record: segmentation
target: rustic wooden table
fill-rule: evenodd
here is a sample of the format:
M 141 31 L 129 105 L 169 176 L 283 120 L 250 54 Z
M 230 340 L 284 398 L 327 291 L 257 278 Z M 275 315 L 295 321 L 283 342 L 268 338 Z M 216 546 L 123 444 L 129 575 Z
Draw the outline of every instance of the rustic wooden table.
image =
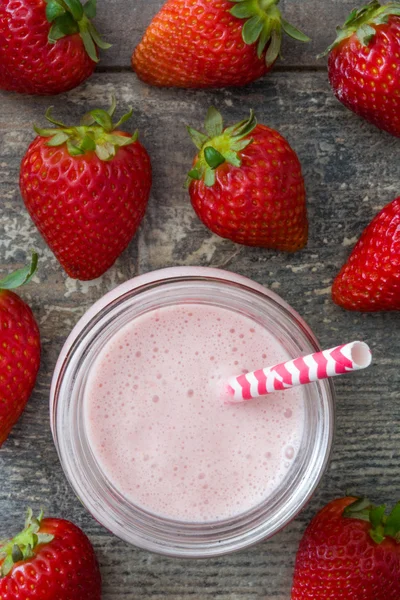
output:
M 335 100 L 328 85 L 325 63 L 314 58 L 331 41 L 336 23 L 342 23 L 355 0 L 282 0 L 286 18 L 311 35 L 314 41 L 307 46 L 287 40 L 284 47 L 284 58 L 268 77 L 243 89 L 208 91 L 159 90 L 142 85 L 128 67 L 130 55 L 151 17 L 162 4 L 162 0 L 99 0 L 98 27 L 114 46 L 103 58 L 96 74 L 84 85 L 66 95 L 50 99 L 1 93 L 0 140 L 0 269 L 5 272 L 24 264 L 32 246 L 40 252 L 40 269 L 34 281 L 20 293 L 31 305 L 40 325 L 43 343 L 42 365 L 36 389 L 21 420 L 0 452 L 0 512 L 2 519 L 0 538 L 19 523 L 26 506 L 45 506 L 48 513 L 72 519 L 88 533 L 98 554 L 104 581 L 104 600 L 190 600 L 233 600 L 288 599 L 296 548 L 307 521 L 324 503 L 350 489 L 393 504 L 400 497 L 399 358 L 398 314 L 351 314 L 334 306 L 330 297 L 331 282 L 363 228 L 382 206 L 399 195 L 399 141 L 354 116 Z M 374 352 L 374 366 L 363 374 L 337 379 L 337 436 L 331 465 L 311 503 L 303 513 L 279 535 L 247 551 L 209 561 L 170 560 L 130 547 L 108 534 L 81 506 L 62 473 L 49 429 L 48 401 L 50 381 L 57 356 L 69 331 L 86 309 L 107 291 L 139 273 L 177 264 L 220 267 L 240 273 L 274 289 L 306 319 L 325 347 L 356 338 L 368 340 Z M 24 208 L 18 189 L 19 162 L 33 136 L 32 122 L 41 123 L 48 104 L 55 104 L 55 115 L 72 119 L 90 108 L 106 106 L 115 92 L 122 109 L 132 104 L 137 127 L 153 161 L 154 185 L 146 218 L 137 236 L 112 269 L 98 280 L 84 284 L 67 278 L 42 240 Z M 260 121 L 278 129 L 296 149 L 303 165 L 308 195 L 310 239 L 306 249 L 294 255 L 238 246 L 212 235 L 195 217 L 182 184 L 194 150 L 183 126 L 188 123 L 200 127 L 209 104 L 217 105 L 232 123 L 244 117 L 252 106 Z

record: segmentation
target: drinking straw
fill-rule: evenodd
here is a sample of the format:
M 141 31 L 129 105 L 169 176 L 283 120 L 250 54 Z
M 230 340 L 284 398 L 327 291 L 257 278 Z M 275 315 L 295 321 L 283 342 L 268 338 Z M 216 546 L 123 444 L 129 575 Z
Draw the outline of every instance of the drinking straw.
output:
M 370 348 L 365 342 L 354 341 L 337 347 L 287 361 L 274 366 L 247 373 L 230 379 L 226 387 L 226 402 L 231 403 L 239 403 L 260 397 L 278 391 L 313 382 L 330 377 L 367 368 L 371 364 L 372 358 Z

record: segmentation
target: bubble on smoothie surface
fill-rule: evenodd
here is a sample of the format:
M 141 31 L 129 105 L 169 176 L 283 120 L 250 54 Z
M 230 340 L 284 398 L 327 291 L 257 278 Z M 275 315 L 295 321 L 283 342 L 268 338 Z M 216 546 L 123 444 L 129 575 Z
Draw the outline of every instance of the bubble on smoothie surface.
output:
M 285 450 L 285 456 L 286 458 L 292 460 L 295 454 L 295 448 L 294 450 L 293 446 L 287 446 Z
M 231 518 L 252 508 L 264 500 L 288 477 L 302 439 L 304 419 L 304 399 L 300 387 L 285 391 L 241 405 L 225 405 L 218 392 L 230 376 L 289 359 L 285 349 L 260 325 L 248 317 L 226 309 L 191 303 L 176 307 L 166 307 L 142 315 L 121 329 L 107 344 L 96 360 L 88 378 L 85 397 L 85 421 L 90 445 L 101 467 L 114 486 L 131 502 L 157 515 L 185 521 L 210 522 Z M 244 347 L 242 341 L 251 336 L 251 342 Z M 238 347 L 245 351 L 241 359 Z

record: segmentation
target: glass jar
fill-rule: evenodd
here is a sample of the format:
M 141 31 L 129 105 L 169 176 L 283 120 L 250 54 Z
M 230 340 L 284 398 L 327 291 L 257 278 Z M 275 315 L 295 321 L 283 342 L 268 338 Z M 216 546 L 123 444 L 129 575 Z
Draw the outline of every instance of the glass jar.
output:
M 50 403 L 51 424 L 54 440 L 66 477 L 83 504 L 96 520 L 121 539 L 146 550 L 176 557 L 210 557 L 235 551 L 256 543 L 275 534 L 291 521 L 310 499 L 328 464 L 334 434 L 334 391 L 332 381 L 326 380 L 304 386 L 305 418 L 303 437 L 298 454 L 288 474 L 272 495 L 246 513 L 224 521 L 201 523 L 179 522 L 154 515 L 131 503 L 115 488 L 102 471 L 89 446 L 83 416 L 84 392 L 88 374 L 94 361 L 105 344 L 126 324 L 140 315 L 157 308 L 185 303 L 202 303 L 237 311 L 252 318 L 269 330 L 293 358 L 320 350 L 317 340 L 307 325 L 295 311 L 273 292 L 246 278 L 222 270 L 198 267 L 177 267 L 157 271 L 137 277 L 116 288 L 94 304 L 78 323 L 67 340 L 60 355 L 53 378 Z

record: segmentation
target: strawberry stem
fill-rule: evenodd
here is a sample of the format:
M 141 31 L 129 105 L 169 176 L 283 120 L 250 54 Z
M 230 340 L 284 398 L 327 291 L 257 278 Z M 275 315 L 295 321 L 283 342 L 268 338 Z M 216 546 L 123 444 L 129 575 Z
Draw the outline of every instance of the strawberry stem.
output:
M 11 571 L 16 564 L 22 561 L 30 559 L 34 554 L 33 550 L 40 544 L 49 544 L 55 537 L 49 534 L 40 533 L 40 527 L 44 516 L 42 510 L 37 518 L 33 517 L 32 509 L 28 508 L 24 530 L 10 540 L 0 542 L 0 578 L 6 577 Z
M 279 56 L 280 52 L 283 32 L 296 40 L 308 43 L 311 39 L 295 27 L 283 19 L 280 11 L 277 6 L 280 0 L 229 0 L 235 4 L 229 12 L 234 16 L 240 19 L 246 19 L 242 29 L 242 36 L 243 40 L 248 46 L 257 43 L 257 53 L 260 59 L 264 52 L 267 49 L 265 56 L 267 66 L 271 66 Z
M 97 0 L 90 0 L 83 6 L 79 0 L 46 0 L 46 17 L 48 21 L 52 25 L 49 34 L 48 39 L 51 44 L 55 43 L 60 39 L 68 35 L 79 34 L 84 44 L 87 53 L 94 62 L 99 62 L 97 48 L 107 49 L 112 46 L 103 40 L 91 20 L 96 16 Z
M 317 57 L 320 58 L 326 55 L 337 46 L 350 37 L 355 34 L 363 46 L 368 46 L 374 38 L 376 34 L 376 29 L 372 26 L 387 23 L 390 17 L 394 15 L 400 16 L 400 2 L 391 2 L 382 6 L 378 0 L 372 0 L 370 3 L 358 9 L 354 9 L 347 18 L 343 26 L 336 29 L 337 36 L 334 42 L 322 53 Z
M 15 289 L 27 283 L 31 280 L 37 269 L 38 259 L 38 255 L 36 252 L 32 252 L 31 263 L 25 267 L 19 269 L 8 275 L 0 281 L 0 290 L 10 290 Z
M 99 159 L 105 161 L 113 159 L 119 148 L 136 142 L 139 136 L 137 131 L 131 136 L 122 135 L 117 129 L 131 117 L 133 113 L 132 107 L 115 125 L 112 119 L 115 113 L 116 105 L 114 96 L 111 105 L 107 111 L 102 109 L 95 109 L 84 115 L 79 126 L 68 127 L 63 123 L 54 119 L 52 115 L 52 106 L 45 113 L 46 120 L 57 127 L 47 129 L 34 126 L 36 133 L 42 137 L 50 138 L 46 145 L 53 147 L 58 147 L 65 144 L 70 155 L 75 156 L 83 155 L 89 152 L 95 152 Z
M 214 107 L 210 107 L 207 114 L 205 122 L 205 133 L 200 132 L 188 127 L 187 130 L 193 142 L 200 151 L 196 163 L 188 175 L 187 185 L 193 180 L 198 180 L 203 179 L 206 186 L 210 187 L 214 185 L 216 179 L 215 174 L 216 169 L 226 162 L 237 167 L 241 167 L 241 161 L 239 152 L 251 144 L 253 140 L 249 136 L 256 126 L 257 121 L 252 110 L 248 118 L 233 126 L 224 129 L 222 116 Z
M 382 543 L 386 537 L 390 537 L 400 544 L 400 502 L 395 505 L 389 515 L 386 514 L 386 505 L 374 506 L 367 498 L 359 498 L 353 503 L 346 507 L 343 513 L 343 517 L 348 518 L 366 521 L 372 525 L 369 533 L 374 542 L 378 544 Z

